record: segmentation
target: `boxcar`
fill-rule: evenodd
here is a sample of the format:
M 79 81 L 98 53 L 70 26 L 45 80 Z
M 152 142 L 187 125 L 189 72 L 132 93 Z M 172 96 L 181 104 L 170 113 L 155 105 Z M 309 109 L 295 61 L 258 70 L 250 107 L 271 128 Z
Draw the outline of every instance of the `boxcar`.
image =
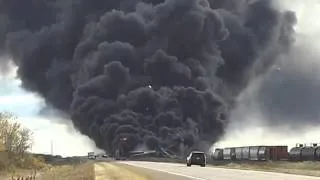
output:
M 266 160 L 284 160 L 288 158 L 288 146 L 266 146 Z
M 250 155 L 249 159 L 252 160 L 259 160 L 259 153 L 258 155 L 259 151 L 259 149 L 262 147 L 256 146 L 251 146 L 249 149 L 249 155 Z
M 258 160 L 260 160 L 264 161 L 269 159 L 269 157 L 267 151 L 267 147 L 265 146 L 261 146 L 258 151 Z
M 236 158 L 235 148 L 225 148 L 223 151 L 223 159 L 226 160 L 235 160 Z
M 245 160 L 254 161 L 260 161 L 275 160 L 273 161 L 280 160 L 287 160 L 288 158 L 288 146 L 245 146 L 243 147 L 232 147 L 221 149 L 216 149 L 216 150 L 213 154 L 213 159 L 217 160 L 221 159 L 222 160 L 238 160 L 238 161 L 242 160 L 247 161 Z M 317 152 L 317 157 L 320 161 L 320 146 Z
M 250 158 L 250 147 L 248 146 L 246 147 L 242 147 L 242 160 L 249 160 Z
M 240 147 L 236 147 L 235 150 L 235 154 L 236 158 L 235 156 L 236 160 L 242 160 L 242 155 L 243 157 L 242 152 L 242 148 Z
M 212 155 L 213 160 L 223 160 L 224 155 L 223 152 L 224 152 L 223 149 L 219 149 L 221 148 L 217 149 L 219 148 L 215 149 L 214 153 Z

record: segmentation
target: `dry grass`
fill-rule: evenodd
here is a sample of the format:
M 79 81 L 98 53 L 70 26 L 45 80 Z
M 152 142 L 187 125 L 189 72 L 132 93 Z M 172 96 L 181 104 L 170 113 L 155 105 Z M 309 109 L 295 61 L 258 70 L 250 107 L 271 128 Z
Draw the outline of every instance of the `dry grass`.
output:
M 138 171 L 135 169 L 128 167 L 129 166 L 120 165 L 112 163 L 103 162 L 101 163 L 96 163 L 95 166 L 95 174 L 96 180 L 146 180 L 151 179 L 148 177 L 140 171 Z
M 275 172 L 303 175 L 314 176 L 320 177 L 320 170 L 319 172 L 320 166 L 320 162 L 252 162 L 248 163 L 231 163 L 224 165 L 220 165 L 216 167 L 229 168 L 237 169 L 252 170 Z
M 86 163 L 74 165 L 68 165 L 52 166 L 43 171 L 39 179 L 48 180 L 62 180 L 66 179 L 71 180 L 94 180 L 94 168 L 93 163 L 88 162 Z
M 0 178 L 9 177 L 29 176 L 35 172 L 40 170 L 46 166 L 43 159 L 35 157 L 29 154 L 25 154 L 24 156 L 16 156 L 12 155 L 5 158 L 4 157 L 6 156 L 0 156 Z
M 5 180 L 12 179 L 12 176 L 15 180 L 16 179 L 19 177 L 32 177 L 38 173 L 36 172 L 31 170 L 19 169 L 15 169 L 14 172 L 6 173 L 2 172 L 1 177 L 0 175 L 0 180 L 4 180 L 5 178 Z

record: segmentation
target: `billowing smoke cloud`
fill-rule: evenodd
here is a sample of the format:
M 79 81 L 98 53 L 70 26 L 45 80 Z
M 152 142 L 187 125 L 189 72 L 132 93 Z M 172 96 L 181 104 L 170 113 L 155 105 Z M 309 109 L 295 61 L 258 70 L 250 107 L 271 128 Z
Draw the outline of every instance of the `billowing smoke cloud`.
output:
M 98 147 L 113 152 L 119 145 L 126 150 L 134 149 L 137 145 L 144 144 L 151 149 L 161 146 L 175 152 L 184 147 L 189 148 L 202 146 L 203 141 L 212 143 L 218 140 L 223 133 L 228 120 L 228 112 L 233 105 L 234 99 L 246 86 L 250 77 L 260 75 L 271 66 L 281 52 L 287 51 L 293 42 L 295 15 L 291 12 L 281 12 L 273 5 L 271 0 L 111 0 L 107 1 L 69 0 L 36 1 L 0 0 L 1 13 L 0 40 L 3 53 L 12 57 L 19 68 L 18 73 L 25 89 L 37 92 L 44 97 L 48 104 L 71 115 L 74 125 L 83 133 L 94 139 Z M 126 140 L 124 144 L 121 140 Z
M 273 66 L 266 75 L 256 81 L 257 83 L 252 83 L 251 92 L 245 99 L 252 98 L 248 101 L 255 104 L 257 110 L 261 110 L 261 116 L 266 119 L 265 123 L 270 126 L 277 127 L 289 126 L 292 128 L 297 128 L 301 129 L 304 127 L 317 125 L 320 117 L 319 108 L 320 97 L 318 92 L 320 87 L 319 81 L 320 81 L 319 75 L 320 43 L 313 40 L 320 37 L 320 24 L 316 22 L 312 24 L 315 20 L 312 17 L 319 15 L 320 5 L 316 0 L 312 0 L 307 2 L 295 1 L 285 1 L 277 2 L 278 6 L 292 9 L 297 12 L 297 17 L 299 21 L 296 27 L 296 42 L 287 53 L 277 58 L 277 62 Z
M 319 111 L 320 103 L 320 83 L 319 75 L 320 66 L 319 62 L 320 58 L 320 42 L 316 40 L 320 38 L 320 24 L 316 19 L 320 14 L 320 5 L 318 0 L 298 1 L 300 0 L 282 0 L 278 1 L 274 1 L 276 6 L 284 10 L 290 9 L 296 13 L 298 22 L 294 28 L 296 33 L 295 37 L 296 41 L 289 51 L 277 58 L 274 65 L 263 76 L 255 77 L 237 99 L 237 107 L 233 109 L 230 116 L 231 122 L 228 126 L 224 137 L 215 146 L 236 146 L 266 144 L 272 145 L 279 144 L 289 145 L 289 147 L 295 146 L 295 143 L 306 143 L 319 142 L 319 121 L 320 115 Z
M 319 2 L 313 0 L 306 2 L 292 1 L 288 2 L 284 1 L 282 6 L 290 7 L 298 12 L 299 23 L 296 28 L 297 34 L 296 43 L 292 48 L 287 55 L 281 57 L 276 65 L 277 65 L 278 70 L 269 73 L 262 82 L 257 94 L 258 99 L 257 101 L 261 102 L 262 110 L 263 115 L 268 119 L 271 125 L 275 126 L 285 124 L 295 128 L 300 127 L 314 126 L 320 122 L 320 114 L 319 110 L 320 104 L 320 97 L 319 93 L 320 87 L 320 62 L 319 64 L 320 56 L 320 42 L 313 40 L 320 37 L 320 24 L 312 19 L 314 16 L 318 16 L 320 8 Z M 316 22 L 311 27 L 312 22 Z

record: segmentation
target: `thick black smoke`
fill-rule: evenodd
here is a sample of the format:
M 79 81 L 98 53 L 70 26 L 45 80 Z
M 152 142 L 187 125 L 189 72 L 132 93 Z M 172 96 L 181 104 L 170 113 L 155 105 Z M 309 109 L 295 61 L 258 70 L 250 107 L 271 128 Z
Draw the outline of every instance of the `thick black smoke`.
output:
M 294 33 L 292 29 L 295 17 L 292 12 L 279 12 L 272 4 L 272 0 L 91 0 L 37 0 L 1 0 L 0 5 L 0 39 L 3 54 L 10 55 L 19 68 L 18 73 L 22 80 L 24 88 L 40 93 L 49 104 L 70 114 L 75 125 L 80 131 L 93 139 L 99 147 L 112 153 L 120 144 L 125 149 L 130 150 L 143 143 L 150 148 L 164 147 L 176 152 L 183 146 L 188 148 L 197 147 L 200 141 L 215 142 L 224 132 L 229 110 L 232 105 L 233 99 L 246 86 L 249 74 L 259 75 L 273 63 L 279 53 L 290 47 Z M 119 140 L 127 140 L 125 144 Z
M 320 75 L 319 62 L 319 53 L 312 50 L 312 43 L 305 44 L 300 40 L 299 45 L 293 48 L 288 55 L 283 58 L 281 62 L 274 71 L 267 76 L 265 76 L 262 82 L 262 86 L 257 90 L 257 100 L 260 104 L 263 115 L 269 120 L 269 125 L 274 127 L 278 126 L 280 127 L 284 125 L 291 127 L 293 130 L 307 128 L 311 127 L 319 123 L 320 114 L 319 110 L 320 102 L 320 98 L 319 94 L 320 86 L 319 79 Z M 308 41 L 312 42 L 313 40 Z

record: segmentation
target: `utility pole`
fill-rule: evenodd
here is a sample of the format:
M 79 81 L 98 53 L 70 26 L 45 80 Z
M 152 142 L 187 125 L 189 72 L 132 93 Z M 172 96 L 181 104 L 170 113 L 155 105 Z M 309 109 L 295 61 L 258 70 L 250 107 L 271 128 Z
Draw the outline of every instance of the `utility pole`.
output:
M 51 140 L 51 154 L 53 157 L 53 140 Z

